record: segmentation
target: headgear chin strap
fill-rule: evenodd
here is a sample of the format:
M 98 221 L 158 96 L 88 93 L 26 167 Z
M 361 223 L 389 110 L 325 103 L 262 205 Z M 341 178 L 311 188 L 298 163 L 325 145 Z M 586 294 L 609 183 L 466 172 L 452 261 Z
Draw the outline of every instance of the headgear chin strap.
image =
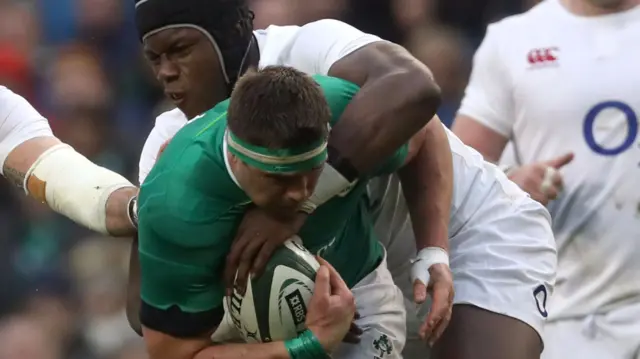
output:
M 225 81 L 229 87 L 229 93 L 240 75 L 245 72 L 247 68 L 258 61 L 257 46 L 253 46 L 253 14 L 246 5 L 244 0 L 136 0 L 136 9 L 135 16 L 136 24 L 141 41 L 150 36 L 165 29 L 180 27 L 190 27 L 198 30 L 205 34 L 211 41 L 218 55 Z

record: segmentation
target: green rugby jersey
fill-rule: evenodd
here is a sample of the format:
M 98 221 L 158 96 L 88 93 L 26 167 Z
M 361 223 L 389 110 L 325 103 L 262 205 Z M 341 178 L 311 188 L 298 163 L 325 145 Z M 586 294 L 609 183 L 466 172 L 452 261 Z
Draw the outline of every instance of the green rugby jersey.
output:
M 192 121 L 179 131 L 164 151 L 141 187 L 139 197 L 139 252 L 142 276 L 141 294 L 144 304 L 158 310 L 167 310 L 175 305 L 184 313 L 199 313 L 221 309 L 224 290 L 222 275 L 227 253 L 250 200 L 232 178 L 227 167 L 225 141 L 227 100 Z M 299 234 L 309 251 L 320 254 L 334 266 L 351 288 L 376 267 L 382 257 L 382 248 L 375 238 L 365 196 L 366 180 L 362 179 L 348 192 L 330 200 L 310 215 Z M 337 121 L 359 87 L 347 81 L 325 76 L 313 76 L 324 92 L 332 113 L 332 124 Z M 408 146 L 403 146 L 372 175 L 395 172 L 404 162 Z

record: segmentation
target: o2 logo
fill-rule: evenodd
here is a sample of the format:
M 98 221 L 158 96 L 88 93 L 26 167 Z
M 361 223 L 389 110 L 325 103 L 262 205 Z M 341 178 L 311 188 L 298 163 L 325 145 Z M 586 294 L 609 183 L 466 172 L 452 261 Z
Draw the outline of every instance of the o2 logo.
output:
M 616 101 L 606 101 L 596 105 L 590 109 L 585 118 L 583 128 L 583 132 L 587 145 L 595 152 L 601 155 L 608 156 L 614 156 L 620 154 L 630 148 L 634 143 L 638 134 L 638 119 L 636 114 L 630 106 L 622 102 Z M 615 147 L 609 148 L 603 146 L 596 141 L 594 133 L 594 127 L 596 119 L 602 111 L 613 109 L 617 110 L 624 114 L 627 125 L 627 133 L 623 142 L 619 145 Z

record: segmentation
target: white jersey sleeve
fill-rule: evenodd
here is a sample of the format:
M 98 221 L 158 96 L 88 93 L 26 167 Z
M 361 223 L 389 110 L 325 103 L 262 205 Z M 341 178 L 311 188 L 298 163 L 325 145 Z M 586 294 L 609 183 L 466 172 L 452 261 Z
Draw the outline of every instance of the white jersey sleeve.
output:
M 143 147 L 139 164 L 139 184 L 142 184 L 154 165 L 157 159 L 158 153 L 163 144 L 172 138 L 188 121 L 185 115 L 179 109 L 176 109 L 166 112 L 157 117 L 155 125 L 148 137 Z
M 254 31 L 260 47 L 261 57 L 260 66 L 279 65 L 291 66 L 306 73 L 327 75 L 331 67 L 335 62 L 368 44 L 382 40 L 377 36 L 365 33 L 352 26 L 340 21 L 331 19 L 323 19 L 300 26 L 270 26 L 266 29 Z
M 54 136 L 47 120 L 21 96 L 0 85 L 0 173 L 2 173 L 5 161 L 13 149 L 28 140 L 38 137 Z
M 512 82 L 509 78 L 509 74 L 500 54 L 499 39 L 500 34 L 495 24 L 488 26 L 486 36 L 474 56 L 471 77 L 458 113 L 472 118 L 506 137 L 510 137 L 515 120 L 512 96 Z

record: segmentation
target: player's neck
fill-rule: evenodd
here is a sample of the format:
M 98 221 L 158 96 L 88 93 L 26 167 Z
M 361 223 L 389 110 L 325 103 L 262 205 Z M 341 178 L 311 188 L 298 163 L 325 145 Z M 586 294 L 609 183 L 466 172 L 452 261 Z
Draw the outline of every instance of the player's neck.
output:
M 578 16 L 586 16 L 586 17 L 607 15 L 625 11 L 639 5 L 640 1 L 638 0 L 629 0 L 623 1 L 620 5 L 610 8 L 598 7 L 585 0 L 560 0 L 563 6 L 570 12 Z

